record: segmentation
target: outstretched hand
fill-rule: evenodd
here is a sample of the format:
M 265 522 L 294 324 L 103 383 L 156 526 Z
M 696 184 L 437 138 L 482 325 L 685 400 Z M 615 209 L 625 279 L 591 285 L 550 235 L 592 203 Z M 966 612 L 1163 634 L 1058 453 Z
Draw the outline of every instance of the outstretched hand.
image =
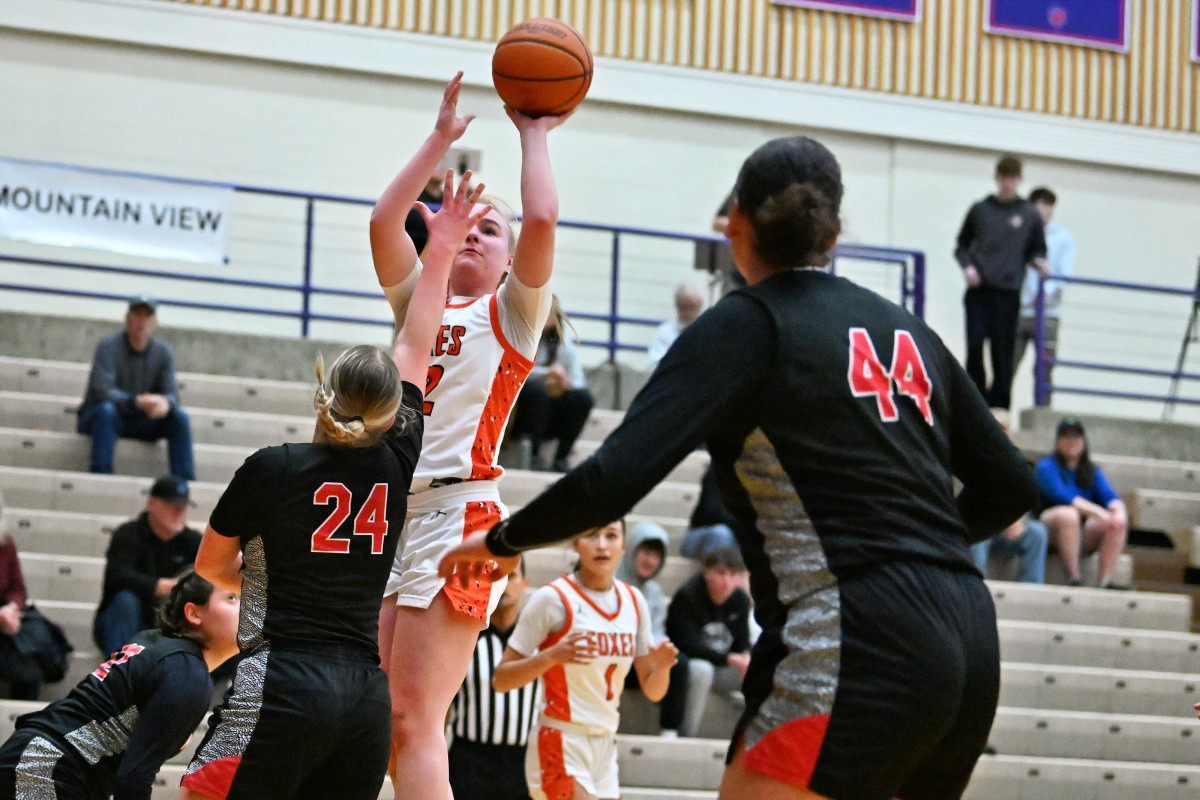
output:
M 472 581 L 489 575 L 494 579 L 507 575 L 514 571 L 520 564 L 520 556 L 501 557 L 491 553 L 486 544 L 486 532 L 481 531 L 470 535 L 445 554 L 439 564 L 439 575 L 447 581 L 456 580 L 459 586 L 466 588 Z
M 475 120 L 475 115 L 458 116 L 456 106 L 462 83 L 463 74 L 460 70 L 446 86 L 435 126 L 436 131 L 448 137 L 449 141 L 456 141 L 463 135 L 471 121 Z
M 479 184 L 473 188 L 470 183 L 472 172 L 465 172 L 456 190 L 454 182 L 455 174 L 453 169 L 446 171 L 443 188 L 442 206 L 436 213 L 420 200 L 415 205 L 429 230 L 429 242 L 443 242 L 457 249 L 474 226 L 493 208 L 489 204 L 476 208 L 486 185 Z

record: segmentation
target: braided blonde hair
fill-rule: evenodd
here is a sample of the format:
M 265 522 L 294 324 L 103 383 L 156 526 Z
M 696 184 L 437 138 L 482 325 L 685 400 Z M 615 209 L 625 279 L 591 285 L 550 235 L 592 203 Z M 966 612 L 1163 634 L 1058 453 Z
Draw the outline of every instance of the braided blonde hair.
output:
M 400 409 L 402 394 L 400 378 L 396 367 L 390 357 L 377 347 L 359 344 L 342 352 L 329 369 L 327 381 L 323 355 L 316 358 L 316 375 L 318 382 L 314 403 L 320 425 L 335 443 L 347 446 L 366 446 L 374 443 L 380 434 L 393 425 Z

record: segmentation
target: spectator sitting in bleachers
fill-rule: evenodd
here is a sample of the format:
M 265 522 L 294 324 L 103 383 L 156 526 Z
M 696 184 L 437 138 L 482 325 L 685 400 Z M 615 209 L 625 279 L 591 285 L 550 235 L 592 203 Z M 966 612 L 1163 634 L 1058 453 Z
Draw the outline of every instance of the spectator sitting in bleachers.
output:
M 151 442 L 167 438 L 171 473 L 188 480 L 195 479 L 190 419 L 180 406 L 177 390 L 173 352 L 165 341 L 153 337 L 156 326 L 156 300 L 146 295 L 137 295 L 130 299 L 123 330 L 102 339 L 96 347 L 84 399 L 78 411 L 77 431 L 92 436 L 89 470 L 94 473 L 112 474 L 116 440 L 122 436 Z
M 114 531 L 107 551 L 102 597 L 93 626 L 93 635 L 104 656 L 116 651 L 140 630 L 153 627 L 158 602 L 169 594 L 183 571 L 193 566 L 202 538 L 200 532 L 186 526 L 187 509 L 190 505 L 188 483 L 175 476 L 163 476 L 153 483 L 145 510 L 137 518 L 123 524 Z
M 750 642 L 749 619 L 751 604 L 749 595 L 738 586 L 747 571 L 739 550 L 732 546 L 708 551 L 703 560 L 703 571 L 681 586 L 672 598 L 667 615 L 667 634 L 679 650 L 678 662 L 672 669 L 668 691 L 661 704 L 660 721 L 663 736 L 694 736 L 699 728 L 710 691 L 731 692 L 740 689 L 750 660 Z
M 654 337 L 647 350 L 647 369 L 652 371 L 678 336 L 704 310 L 704 299 L 697 288 L 685 282 L 677 287 L 674 296 L 675 318 L 666 320 L 656 328 Z
M 1080 564 L 1081 554 L 1100 550 L 1098 586 L 1112 589 L 1111 581 L 1127 537 L 1128 524 L 1125 506 L 1099 467 L 1091 462 L 1083 424 L 1078 418 L 1068 417 L 1058 423 L 1054 452 L 1038 461 L 1035 472 L 1044 507 L 1040 519 L 1045 525 L 1051 541 L 1056 545 L 1070 585 L 1082 584 Z
M 628 547 L 616 572 L 616 578 L 639 589 L 645 597 L 650 614 L 653 641 L 657 643 L 666 638 L 667 597 L 656 577 L 664 567 L 669 538 L 665 529 L 655 522 L 647 521 L 634 526 L 629 535 Z
M 991 538 L 975 544 L 971 547 L 978 568 L 987 578 L 989 555 L 994 554 L 1003 559 L 1020 558 L 1020 566 L 1016 578 L 1018 582 L 1041 584 L 1045 582 L 1045 564 L 1048 545 L 1048 532 L 1042 522 L 1031 515 L 1027 515 Z
M 993 555 L 1002 560 L 1019 559 L 1019 567 L 1016 577 L 1016 581 L 1038 584 L 1045 583 L 1045 565 L 1048 547 L 1048 535 L 1045 525 L 1038 519 L 1035 511 L 1031 509 L 1030 513 L 990 538 L 971 545 L 972 554 L 977 566 L 984 577 L 988 577 L 988 558 Z
M 698 562 L 703 562 L 705 556 L 710 550 L 726 547 L 739 547 L 731 526 L 734 524 L 734 519 L 725 506 L 720 494 L 711 466 L 706 469 L 701 479 L 699 497 L 690 517 L 688 529 L 685 534 L 681 547 L 681 554 Z
M 528 448 L 531 455 L 530 468 L 544 470 L 548 467 L 538 454 L 544 441 L 553 440 L 558 442 L 550 468 L 563 473 L 569 468 L 568 459 L 572 448 L 584 426 L 595 401 L 587 386 L 578 353 L 576 339 L 565 330 L 570 325 L 556 296 L 539 343 L 534 366 L 519 396 L 511 432 L 521 448 Z
M 37 700 L 42 681 L 42 671 L 34 656 L 21 653 L 17 648 L 14 638 L 20 629 L 27 598 L 26 590 L 15 543 L 5 532 L 0 531 L 0 600 L 3 604 L 0 608 L 0 679 L 8 681 L 10 698 L 20 700 Z M 4 506 L 3 499 L 0 495 L 0 514 Z

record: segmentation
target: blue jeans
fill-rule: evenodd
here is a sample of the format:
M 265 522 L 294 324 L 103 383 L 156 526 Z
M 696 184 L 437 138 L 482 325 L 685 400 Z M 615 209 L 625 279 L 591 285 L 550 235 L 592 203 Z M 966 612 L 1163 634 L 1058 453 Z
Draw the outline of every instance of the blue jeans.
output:
M 1018 538 L 1010 540 L 999 534 L 988 540 L 977 543 L 971 547 L 976 564 L 986 577 L 989 554 L 993 553 L 1002 558 L 1020 557 L 1021 565 L 1017 577 L 1018 582 L 1044 583 L 1048 536 L 1045 526 L 1038 520 L 1027 518 L 1024 522 L 1024 530 Z
M 102 610 L 97 613 L 93 626 L 93 637 L 105 658 L 117 652 L 135 636 L 144 627 L 143 620 L 144 608 L 142 599 L 131 590 L 123 590 L 116 593 Z
M 114 404 L 102 401 L 79 418 L 77 428 L 79 433 L 92 435 L 92 446 L 89 469 L 92 473 L 112 474 L 116 442 L 119 437 L 132 438 L 150 442 L 163 438 L 167 438 L 171 473 L 186 480 L 196 480 L 189 416 L 181 409 L 174 406 L 165 417 L 155 420 L 138 409 L 128 416 L 121 415 Z

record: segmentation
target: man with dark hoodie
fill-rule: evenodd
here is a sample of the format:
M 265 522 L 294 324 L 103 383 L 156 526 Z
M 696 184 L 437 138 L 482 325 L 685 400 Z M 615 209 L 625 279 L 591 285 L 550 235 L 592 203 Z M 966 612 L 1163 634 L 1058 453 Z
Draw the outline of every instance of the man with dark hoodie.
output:
M 749 663 L 751 598 L 741 587 L 746 569 L 740 551 L 735 547 L 719 547 L 707 552 L 702 560 L 703 570 L 688 581 L 673 595 L 667 614 L 667 635 L 679 650 L 677 663 L 672 669 L 668 691 L 661 704 L 660 721 L 664 736 L 695 736 L 711 691 L 731 692 L 740 688 Z
M 668 534 L 662 526 L 654 522 L 646 521 L 635 526 L 630 533 L 625 554 L 616 571 L 616 578 L 640 590 L 645 598 L 650 612 L 653 641 L 657 644 L 666 638 L 667 597 L 656 578 L 665 564 L 668 540 Z
M 1014 365 L 1013 360 L 1020 306 L 1020 291 L 1028 264 L 1045 269 L 1046 246 L 1042 220 L 1034 206 L 1019 196 L 1017 190 L 1022 178 L 1022 162 L 1014 156 L 1006 155 L 997 162 L 995 177 L 998 192 L 974 204 L 968 212 L 958 235 L 955 256 L 962 269 L 967 288 L 964 297 L 966 332 L 966 371 L 992 408 L 1009 410 Z M 989 342 L 992 368 L 992 381 L 989 388 L 984 368 L 983 347 L 985 339 Z

